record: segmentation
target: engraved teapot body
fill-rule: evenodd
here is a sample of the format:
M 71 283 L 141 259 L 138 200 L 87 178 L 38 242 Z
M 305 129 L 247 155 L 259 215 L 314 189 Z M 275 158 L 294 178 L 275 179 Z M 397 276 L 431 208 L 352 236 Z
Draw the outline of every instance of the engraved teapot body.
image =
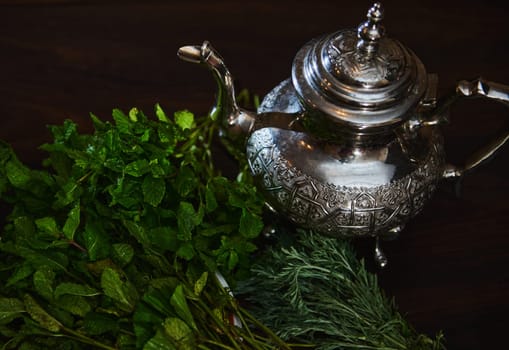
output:
M 232 77 L 218 53 L 206 41 L 200 46 L 184 46 L 179 51 L 178 56 L 187 61 L 204 64 L 213 72 L 219 87 L 216 106 L 212 109 L 211 116 L 222 120 L 222 127 L 226 135 L 244 147 L 250 168 L 270 207 L 297 225 L 336 237 L 393 236 L 400 232 L 409 219 L 416 215 L 430 198 L 441 178 L 460 176 L 489 157 L 509 139 L 507 131 L 460 167 L 446 163 L 440 124 L 447 122 L 449 107 L 461 97 L 484 97 L 505 103 L 509 102 L 509 87 L 479 79 L 459 82 L 454 91 L 440 99 L 436 98 L 437 76 L 426 72 L 424 66 L 414 53 L 395 40 L 386 36 L 382 25 L 383 9 L 377 2 L 368 11 L 367 20 L 356 29 L 341 30 L 312 40 L 302 47 L 294 59 L 291 78 L 284 81 L 266 95 L 256 113 L 239 108 L 236 103 Z

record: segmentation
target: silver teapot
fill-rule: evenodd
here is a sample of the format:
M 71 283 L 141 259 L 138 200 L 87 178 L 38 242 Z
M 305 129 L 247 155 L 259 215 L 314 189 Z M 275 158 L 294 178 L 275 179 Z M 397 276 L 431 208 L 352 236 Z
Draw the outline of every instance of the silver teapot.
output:
M 487 159 L 509 139 L 509 132 L 495 140 L 460 167 L 446 162 L 440 125 L 447 122 L 450 105 L 464 97 L 483 97 L 509 104 L 509 87 L 481 79 L 460 82 L 452 94 L 436 99 L 437 75 L 427 73 L 424 66 L 415 54 L 396 40 L 385 36 L 382 5 L 375 3 L 368 11 L 366 20 L 356 29 L 343 30 L 311 40 L 300 49 L 293 61 L 291 77 L 278 85 L 264 98 L 256 113 L 239 108 L 236 102 L 232 76 L 218 53 L 206 41 L 200 46 L 183 46 L 177 54 L 182 60 L 203 64 L 211 70 L 218 84 L 217 102 L 211 112 L 212 118 L 220 118 L 225 135 L 244 146 L 251 171 L 263 192 L 269 207 L 295 224 L 323 234 L 340 238 L 370 236 L 376 237 L 375 257 L 382 267 L 388 262 L 380 248 L 378 238 L 393 238 L 402 230 L 409 219 L 418 214 L 432 195 L 441 179 L 461 176 Z

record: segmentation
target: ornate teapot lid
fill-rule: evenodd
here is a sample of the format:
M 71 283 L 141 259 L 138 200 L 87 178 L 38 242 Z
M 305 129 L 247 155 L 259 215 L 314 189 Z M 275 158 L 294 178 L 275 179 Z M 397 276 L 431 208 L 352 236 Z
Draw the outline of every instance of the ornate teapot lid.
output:
M 383 10 L 380 3 L 375 3 L 368 11 L 367 20 L 359 25 L 357 30 L 342 30 L 311 41 L 301 48 L 294 60 L 292 68 L 292 81 L 301 99 L 308 105 L 323 112 L 328 119 L 348 126 L 356 131 L 371 133 L 375 133 L 406 120 L 410 111 L 414 108 L 425 92 L 427 84 L 427 76 L 423 65 L 416 55 L 397 41 L 384 36 L 385 30 L 381 23 L 383 16 Z

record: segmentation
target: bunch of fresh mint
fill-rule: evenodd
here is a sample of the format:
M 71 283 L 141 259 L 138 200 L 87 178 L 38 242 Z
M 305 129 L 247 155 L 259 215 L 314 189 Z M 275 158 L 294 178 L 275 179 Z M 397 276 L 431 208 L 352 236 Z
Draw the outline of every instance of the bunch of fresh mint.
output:
M 136 108 L 125 114 L 119 110 L 113 110 L 113 123 L 91 116 L 95 130 L 92 134 L 80 134 L 75 123 L 67 121 L 61 126 L 51 127 L 55 142 L 41 146 L 50 155 L 44 162 L 45 170 L 33 170 L 21 163 L 8 145 L 0 143 L 0 199 L 12 209 L 1 232 L 0 249 L 0 343 L 3 349 L 135 349 L 267 349 L 279 342 L 280 349 L 288 347 L 239 307 L 215 277 L 219 270 L 231 284 L 249 269 L 249 257 L 256 247 L 253 241 L 262 229 L 262 201 L 252 184 L 222 178 L 213 166 L 210 148 L 216 125 L 208 118 L 196 119 L 191 112 L 181 111 L 170 118 L 156 105 L 157 120 L 149 119 Z M 234 317 L 243 327 L 233 326 Z

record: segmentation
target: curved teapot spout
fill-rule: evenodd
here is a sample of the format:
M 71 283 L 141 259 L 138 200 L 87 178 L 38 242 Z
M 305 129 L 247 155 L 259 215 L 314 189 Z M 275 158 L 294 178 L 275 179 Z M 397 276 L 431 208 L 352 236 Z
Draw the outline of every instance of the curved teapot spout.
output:
M 177 54 L 180 59 L 190 62 L 203 64 L 211 70 L 218 85 L 218 89 L 215 106 L 211 109 L 210 116 L 214 119 L 219 119 L 228 136 L 234 139 L 244 139 L 253 126 L 257 113 L 248 111 L 238 107 L 235 97 L 235 93 L 232 76 L 218 52 L 206 41 L 200 46 L 184 46 L 179 49 Z

